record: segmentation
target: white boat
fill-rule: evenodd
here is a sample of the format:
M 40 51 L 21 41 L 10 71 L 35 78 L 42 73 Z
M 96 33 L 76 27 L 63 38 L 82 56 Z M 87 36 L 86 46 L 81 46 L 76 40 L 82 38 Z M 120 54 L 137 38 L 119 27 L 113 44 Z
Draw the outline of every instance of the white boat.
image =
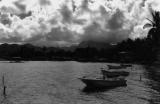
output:
M 107 65 L 109 69 L 121 69 L 126 67 L 120 65 L 116 66 L 112 65 Z
M 132 65 L 130 64 L 121 64 L 121 66 L 126 67 L 132 67 Z
M 126 86 L 127 85 L 126 82 L 128 81 L 122 78 L 110 79 L 93 79 L 83 78 L 79 78 L 82 82 L 86 84 L 87 87 L 102 88 L 117 87 L 122 86 Z

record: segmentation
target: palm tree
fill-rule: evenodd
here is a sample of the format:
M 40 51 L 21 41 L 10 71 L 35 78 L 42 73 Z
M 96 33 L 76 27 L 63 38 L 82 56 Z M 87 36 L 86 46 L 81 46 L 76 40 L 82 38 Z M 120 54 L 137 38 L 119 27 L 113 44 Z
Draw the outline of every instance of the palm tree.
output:
M 154 45 L 158 45 L 158 42 L 160 38 L 160 12 L 159 11 L 155 11 L 151 10 L 152 19 L 148 19 L 148 18 L 146 19 L 150 22 L 148 23 L 146 23 L 143 27 L 143 29 L 147 28 L 151 28 L 150 29 L 148 33 L 147 39 L 149 39 L 153 44 Z

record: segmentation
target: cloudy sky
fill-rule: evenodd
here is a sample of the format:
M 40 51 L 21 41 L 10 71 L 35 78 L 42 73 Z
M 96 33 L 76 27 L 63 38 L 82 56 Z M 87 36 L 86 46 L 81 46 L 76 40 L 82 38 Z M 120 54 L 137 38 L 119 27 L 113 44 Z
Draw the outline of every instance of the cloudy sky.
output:
M 143 30 L 143 25 L 147 22 L 145 18 L 150 18 L 150 9 L 156 10 L 160 10 L 160 0 L 0 0 L 0 43 L 32 43 L 37 45 L 60 46 L 68 45 L 77 44 L 82 41 L 86 41 L 90 40 L 114 43 L 120 41 L 129 37 L 133 39 L 136 38 L 142 38 L 146 36 L 148 30 Z

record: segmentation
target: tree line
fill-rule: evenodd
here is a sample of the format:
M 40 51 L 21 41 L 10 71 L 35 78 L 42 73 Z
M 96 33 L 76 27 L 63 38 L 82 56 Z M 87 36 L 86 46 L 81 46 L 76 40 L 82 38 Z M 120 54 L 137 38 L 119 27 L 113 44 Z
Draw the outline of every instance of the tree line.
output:
M 0 47 L 0 58 L 8 60 L 12 60 L 16 59 L 29 61 L 30 60 L 34 61 L 35 60 L 41 60 L 46 61 L 44 60 L 56 61 L 54 60 L 61 61 L 67 61 L 65 60 L 72 61 L 82 61 L 101 62 L 150 62 L 154 60 L 156 56 L 157 55 L 153 52 L 155 51 L 151 49 L 151 45 L 148 45 L 147 39 L 138 39 L 134 40 L 128 39 L 126 40 L 121 42 L 116 45 L 110 45 L 110 47 L 98 49 L 94 47 L 90 47 L 88 46 L 83 48 L 78 46 L 73 50 L 66 50 L 62 48 L 52 47 L 40 47 L 29 44 L 17 45 L 19 44 L 1 44 Z

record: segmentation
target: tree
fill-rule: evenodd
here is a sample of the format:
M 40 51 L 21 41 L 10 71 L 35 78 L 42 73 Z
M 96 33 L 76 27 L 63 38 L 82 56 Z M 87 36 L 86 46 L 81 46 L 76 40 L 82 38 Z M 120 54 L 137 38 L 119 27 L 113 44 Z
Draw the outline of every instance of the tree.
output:
M 146 28 L 150 28 L 149 32 L 148 33 L 147 39 L 151 41 L 153 44 L 154 45 L 158 45 L 158 44 L 160 37 L 160 12 L 159 11 L 155 11 L 151 10 L 152 19 L 148 19 L 148 18 L 146 19 L 150 22 L 148 23 L 147 23 L 143 26 L 144 30 Z

